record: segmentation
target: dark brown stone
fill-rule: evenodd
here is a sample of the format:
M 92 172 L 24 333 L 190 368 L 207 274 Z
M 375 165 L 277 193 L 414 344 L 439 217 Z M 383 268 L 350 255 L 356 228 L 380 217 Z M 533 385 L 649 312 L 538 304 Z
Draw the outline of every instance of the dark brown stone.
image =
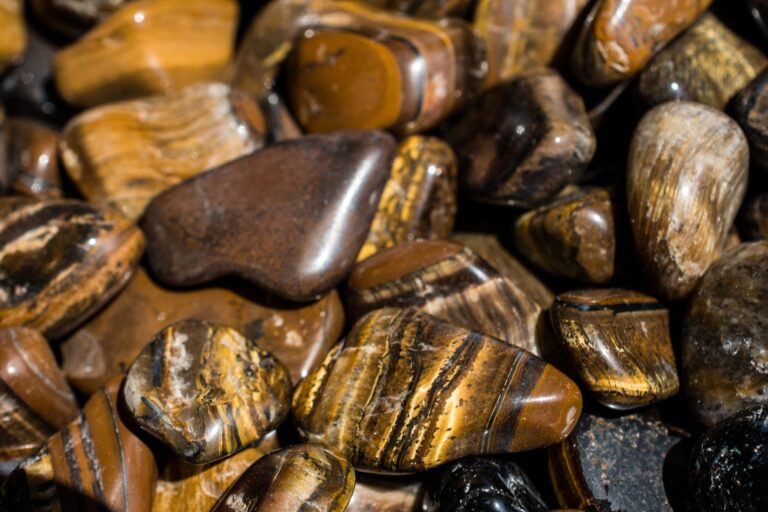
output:
M 730 108 L 736 121 L 737 121 L 747 137 L 750 149 L 750 155 L 753 162 L 763 169 L 768 169 L 768 70 L 765 70 L 755 78 L 738 94 L 733 98 Z
M 6 125 L 6 129 L 8 141 L 6 171 L 10 189 L 13 193 L 41 199 L 58 198 L 62 196 L 62 181 L 58 163 L 57 145 L 59 140 L 59 134 L 48 125 L 28 118 L 8 118 Z

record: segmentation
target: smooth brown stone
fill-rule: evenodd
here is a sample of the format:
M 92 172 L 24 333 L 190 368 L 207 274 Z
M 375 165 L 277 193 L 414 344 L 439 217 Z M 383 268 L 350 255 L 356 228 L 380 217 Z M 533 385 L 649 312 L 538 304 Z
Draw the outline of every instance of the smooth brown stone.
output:
M 742 89 L 766 67 L 768 61 L 763 53 L 731 31 L 711 14 L 706 14 L 678 39 L 654 57 L 639 77 L 638 92 L 644 104 L 649 107 L 669 101 L 682 100 L 706 104 L 717 109 L 723 109 L 731 98 Z
M 343 342 L 334 347 L 321 366 L 299 384 L 293 396 L 293 417 L 298 428 L 306 440 L 322 443 L 347 458 L 360 471 L 395 473 L 419 472 L 465 456 L 523 451 L 552 445 L 568 435 L 579 417 L 582 401 L 577 385 L 550 365 L 528 352 L 495 339 L 445 323 L 432 316 L 412 310 L 380 309 L 367 315 L 357 322 Z
M 233 52 L 233 45 L 239 5 L 233 0 L 140 0 L 128 3 L 73 44 L 59 51 L 55 59 L 55 80 L 58 91 L 65 100 L 80 107 L 90 107 L 104 103 L 174 91 L 196 82 L 223 80 Z
M 459 167 L 463 172 L 464 187 L 471 196 L 482 201 L 528 207 L 536 205 L 554 196 L 565 186 L 579 179 L 596 150 L 596 140 L 581 99 L 557 73 L 551 70 L 538 70 L 522 74 L 510 82 L 501 84 L 485 92 L 448 131 L 446 136 L 459 158 Z
M 74 329 L 113 297 L 127 283 L 134 271 L 144 247 L 144 239 L 140 230 L 116 212 L 96 209 L 82 202 L 73 200 L 51 200 L 38 202 L 27 198 L 0 198 L 0 327 L 23 326 L 39 329 L 48 339 L 58 339 Z
M 147 237 L 149 261 L 159 280 L 172 285 L 194 285 L 225 275 L 236 275 L 282 297 L 293 300 L 312 300 L 328 292 L 349 273 L 365 240 L 395 152 L 395 143 L 391 136 L 375 131 L 354 131 L 301 138 L 275 144 L 169 189 L 154 199 L 147 209 L 142 226 Z
M 213 287 L 191 290 L 174 290 L 161 288 L 140 267 L 124 290 L 100 313 L 73 333 L 61 346 L 63 371 L 74 387 L 89 395 L 110 377 L 125 371 L 155 334 L 167 325 L 186 319 L 205 320 L 230 325 L 255 341 L 262 348 L 273 354 L 289 372 L 293 382 L 297 382 L 320 364 L 326 353 L 339 337 L 344 326 L 344 311 L 336 291 L 332 291 L 316 302 L 300 305 L 274 303 L 255 296 L 244 286 L 237 288 Z
M 566 190 L 555 199 L 520 216 L 514 226 L 515 244 L 517 249 L 536 266 L 553 275 L 598 284 L 606 282 L 613 277 L 616 246 L 615 212 L 609 192 L 603 188 L 586 188 Z
M 59 134 L 51 127 L 43 123 L 27 118 L 9 118 L 6 124 L 7 140 L 6 170 L 10 191 L 16 194 L 42 199 L 62 198 L 62 181 L 58 163 L 57 145 L 59 140 Z
M 740 92 L 733 99 L 729 109 L 747 137 L 750 147 L 750 154 L 752 162 L 762 169 L 768 169 L 768 70 L 765 70 L 755 78 Z
M 106 19 L 120 8 L 131 0 L 27 0 L 36 19 L 50 30 L 62 36 L 74 39 L 80 36 L 90 28 Z
M 124 394 L 127 407 L 140 426 L 162 441 L 188 462 L 199 464 L 211 462 L 235 453 L 256 442 L 282 423 L 290 411 L 291 384 L 289 374 L 274 357 L 260 348 L 254 341 L 231 327 L 200 320 L 185 320 L 170 325 L 158 333 L 136 358 L 126 376 Z
M 21 55 L 24 50 L 26 43 L 26 32 L 23 19 L 23 0 L 4 0 L 0 6 L 0 26 L 2 29 L 0 32 L 0 74 L 4 71 L 6 67 L 15 62 Z
M 554 327 L 574 367 L 587 388 L 601 404 L 613 409 L 630 409 L 661 401 L 677 393 L 679 384 L 670 334 L 668 310 L 654 298 L 634 291 L 614 289 L 586 289 L 563 293 L 556 298 L 551 311 Z
M 644 68 L 654 55 L 696 20 L 709 6 L 712 0 L 597 0 L 586 19 L 572 58 L 574 72 L 581 81 L 590 86 L 607 86 L 632 77 Z
M 684 321 L 682 344 L 683 378 L 689 406 L 695 419 L 704 424 L 710 426 L 732 414 L 752 406 L 768 403 L 768 317 L 765 312 L 768 307 L 768 284 L 764 278 L 768 273 L 768 241 L 743 244 L 726 254 L 711 266 L 702 279 L 692 299 Z
M 299 444 L 273 452 L 258 460 L 230 487 L 210 512 L 251 512 L 264 511 L 298 512 L 309 510 L 320 512 L 344 512 L 355 487 L 355 474 L 348 462 L 321 445 L 315 444 Z
M 484 41 L 486 46 L 488 69 L 484 87 L 489 87 L 513 78 L 520 73 L 549 65 L 560 50 L 566 36 L 573 27 L 587 4 L 586 0 L 478 0 L 474 15 L 474 29 Z
M 419 239 L 447 239 L 453 228 L 457 207 L 457 162 L 452 149 L 441 139 L 416 135 L 408 137 L 401 142 L 391 168 L 389 178 L 384 188 L 366 241 L 357 256 L 358 262 L 382 250 L 403 242 Z
M 768 239 L 768 193 L 763 193 L 746 201 L 740 214 L 742 231 L 747 241 L 751 241 Z
M 420 18 L 431 19 L 441 19 L 447 17 L 455 17 L 462 18 L 466 17 L 472 6 L 473 0 L 364 0 L 369 4 L 374 6 L 407 14 Z
M 0 508 L 6 510 L 79 512 L 89 510 L 107 510 L 117 512 L 145 512 L 151 509 L 157 474 L 157 470 L 152 452 L 134 433 L 134 427 L 126 422 L 122 405 L 117 400 L 123 377 L 117 377 L 101 388 L 85 405 L 80 416 L 65 428 L 51 437 L 42 449 L 27 459 L 13 472 L 0 491 Z
M 627 185 L 628 210 L 635 242 L 639 257 L 651 284 L 662 297 L 668 300 L 681 300 L 690 294 L 705 271 L 720 256 L 746 190 L 749 161 L 747 141 L 737 124 L 721 112 L 699 104 L 684 102 L 671 102 L 656 107 L 644 116 L 634 133 L 629 154 Z
M 421 502 L 424 489 L 422 479 L 417 477 L 399 477 L 359 474 L 356 478 L 354 492 L 347 507 L 346 512 L 421 512 Z

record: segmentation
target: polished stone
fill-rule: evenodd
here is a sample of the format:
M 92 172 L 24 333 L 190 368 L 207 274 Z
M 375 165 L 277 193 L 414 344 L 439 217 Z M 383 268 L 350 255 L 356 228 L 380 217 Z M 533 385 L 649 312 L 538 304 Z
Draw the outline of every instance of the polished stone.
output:
M 749 241 L 763 240 L 768 239 L 768 193 L 763 193 L 746 201 L 740 213 L 741 230 L 746 240 Z
M 37 20 L 50 30 L 63 37 L 74 39 L 80 36 L 93 26 L 103 21 L 131 0 L 27 0 L 32 12 Z
M 15 194 L 33 197 L 39 199 L 47 199 L 63 197 L 62 180 L 58 163 L 57 147 L 59 140 L 59 133 L 47 124 L 27 118 L 13 117 L 6 121 L 6 134 L 7 138 L 5 179 L 9 190 Z
M 369 4 L 385 9 L 399 12 L 420 18 L 431 19 L 441 19 L 447 17 L 452 17 L 465 18 L 472 6 L 473 0 L 364 0 Z
M 0 26 L 4 28 L 0 32 L 0 74 L 10 65 L 16 62 L 22 54 L 26 44 L 26 31 L 23 18 L 23 0 L 7 0 L 0 4 Z
M 353 494 L 345 512 L 422 512 L 421 506 L 424 489 L 423 479 L 420 475 L 395 477 L 390 475 L 374 475 L 361 473 L 356 475 L 356 481 Z
M 753 79 L 732 101 L 730 110 L 744 132 L 749 142 L 751 161 L 763 169 L 768 169 L 768 69 Z

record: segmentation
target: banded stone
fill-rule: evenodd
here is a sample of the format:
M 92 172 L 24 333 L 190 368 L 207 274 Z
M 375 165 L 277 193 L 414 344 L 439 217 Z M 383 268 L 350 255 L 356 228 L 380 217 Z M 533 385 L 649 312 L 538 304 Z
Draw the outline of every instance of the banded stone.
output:
M 424 489 L 422 478 L 410 476 L 399 477 L 375 475 L 361 473 L 356 475 L 356 481 L 353 494 L 345 512 L 422 512 L 421 502 Z
M 8 66 L 18 59 L 24 50 L 26 42 L 26 34 L 23 16 L 23 0 L 8 0 L 0 4 L 0 26 L 4 27 L 0 35 L 0 74 Z
M 59 140 L 59 135 L 54 129 L 46 124 L 27 118 L 14 118 L 8 118 L 6 125 L 7 143 L 6 179 L 10 190 L 16 194 L 42 199 L 58 198 L 63 196 L 61 176 L 58 163 L 57 145 Z

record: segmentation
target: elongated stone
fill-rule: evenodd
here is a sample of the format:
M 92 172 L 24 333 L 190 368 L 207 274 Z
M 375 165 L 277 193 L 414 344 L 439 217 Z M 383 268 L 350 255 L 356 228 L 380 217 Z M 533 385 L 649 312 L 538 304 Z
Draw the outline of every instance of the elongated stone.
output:
M 64 37 L 77 38 L 93 26 L 107 18 L 131 0 L 28 0 L 31 10 L 39 21 L 48 28 Z
M 0 6 L 0 26 L 4 27 L 0 35 L 0 72 L 4 71 L 6 67 L 15 62 L 21 55 L 24 50 L 26 42 L 26 33 L 23 18 L 23 4 L 22 0 L 6 0 Z
M 407 138 L 401 142 L 391 168 L 389 178 L 384 188 L 366 240 L 357 257 L 358 262 L 375 253 L 400 243 L 417 239 L 447 239 L 453 228 L 456 213 L 457 163 L 453 151 L 446 143 L 437 138 L 414 135 Z
M 55 82 L 60 95 L 70 103 L 82 107 L 89 107 L 104 103 L 174 91 L 196 82 L 222 80 L 232 55 L 238 9 L 237 3 L 232 0 L 140 0 L 127 4 L 71 45 L 58 52 L 55 59 Z
M 315 444 L 300 444 L 273 452 L 257 461 L 230 487 L 213 508 L 212 512 L 268 511 L 297 512 L 307 510 L 322 512 L 344 512 L 355 487 L 355 474 L 348 462 L 321 445 Z
M 768 239 L 768 193 L 763 193 L 748 200 L 743 207 L 740 213 L 742 231 L 746 240 L 751 241 Z
M 69 200 L 36 201 L 24 198 L 1 198 L 0 203 L 0 327 L 13 326 L 25 326 L 40 330 L 47 338 L 56 339 L 65 335 L 111 299 L 127 282 L 133 273 L 143 250 L 144 240 L 140 231 L 124 217 L 110 210 L 100 210 L 79 201 Z
M 528 352 L 483 335 L 447 324 L 429 315 L 410 310 L 380 309 L 367 315 L 357 322 L 345 340 L 332 349 L 322 366 L 300 383 L 293 396 L 293 414 L 297 427 L 306 439 L 322 443 L 346 457 L 360 471 L 399 473 L 422 471 L 465 456 L 521 451 L 548 446 L 564 438 L 574 427 L 581 411 L 581 395 L 576 385 L 552 366 Z
M 120 512 L 145 512 L 151 509 L 157 472 L 153 453 L 134 433 L 132 424 L 126 422 L 123 409 L 118 402 L 118 392 L 122 383 L 122 377 L 117 377 L 101 388 L 85 405 L 80 416 L 65 428 L 51 437 L 42 449 L 22 462 L 0 489 L 0 506 L 5 510 L 80 512 L 97 508 Z
M 43 123 L 27 118 L 9 118 L 6 124 L 7 137 L 6 174 L 9 183 L 8 187 L 13 193 L 41 199 L 62 198 L 62 181 L 58 163 L 57 146 L 59 139 L 58 133 L 51 127 Z
M 736 123 L 720 112 L 699 104 L 684 102 L 673 102 L 658 106 L 644 116 L 633 135 L 628 162 L 627 191 L 628 209 L 638 256 L 653 287 L 666 300 L 679 300 L 688 296 L 711 263 L 720 256 L 746 190 L 749 160 L 746 139 Z
M 761 168 L 768 169 L 768 70 L 765 70 L 756 77 L 740 92 L 733 99 L 730 110 L 744 132 L 749 142 L 751 161 Z
M 290 409 L 291 382 L 288 373 L 272 355 L 259 348 L 253 341 L 231 327 L 198 320 L 185 320 L 166 327 L 144 348 L 132 365 L 126 377 L 125 400 L 129 410 L 141 427 L 171 447 L 175 453 L 191 463 L 207 463 L 237 452 L 260 439 L 284 420 Z
M 634 408 L 663 400 L 677 393 L 679 384 L 670 334 L 668 310 L 654 298 L 631 290 L 613 289 L 585 289 L 564 293 L 557 297 L 551 311 L 554 326 L 566 351 L 578 373 L 588 389 L 601 403 L 611 408 L 624 409 Z
M 398 477 L 364 474 L 356 474 L 356 481 L 354 491 L 345 512 L 422 512 L 421 504 L 424 486 L 421 478 L 410 476 Z
M 490 202 L 531 207 L 552 197 L 565 186 L 577 180 L 592 158 L 596 148 L 596 140 L 581 99 L 556 72 L 549 70 L 538 70 L 523 74 L 484 93 L 447 132 L 446 137 L 458 156 L 465 186 L 469 194 L 477 199 Z
M 367 235 L 395 150 L 393 137 L 376 131 L 358 131 L 308 137 L 276 144 L 171 188 L 155 198 L 147 209 L 142 226 L 147 236 L 149 261 L 159 280 L 172 285 L 193 285 L 229 274 L 237 275 L 285 298 L 296 300 L 312 300 L 329 291 L 348 274 Z M 254 201 L 253 190 L 259 191 L 259 201 Z

